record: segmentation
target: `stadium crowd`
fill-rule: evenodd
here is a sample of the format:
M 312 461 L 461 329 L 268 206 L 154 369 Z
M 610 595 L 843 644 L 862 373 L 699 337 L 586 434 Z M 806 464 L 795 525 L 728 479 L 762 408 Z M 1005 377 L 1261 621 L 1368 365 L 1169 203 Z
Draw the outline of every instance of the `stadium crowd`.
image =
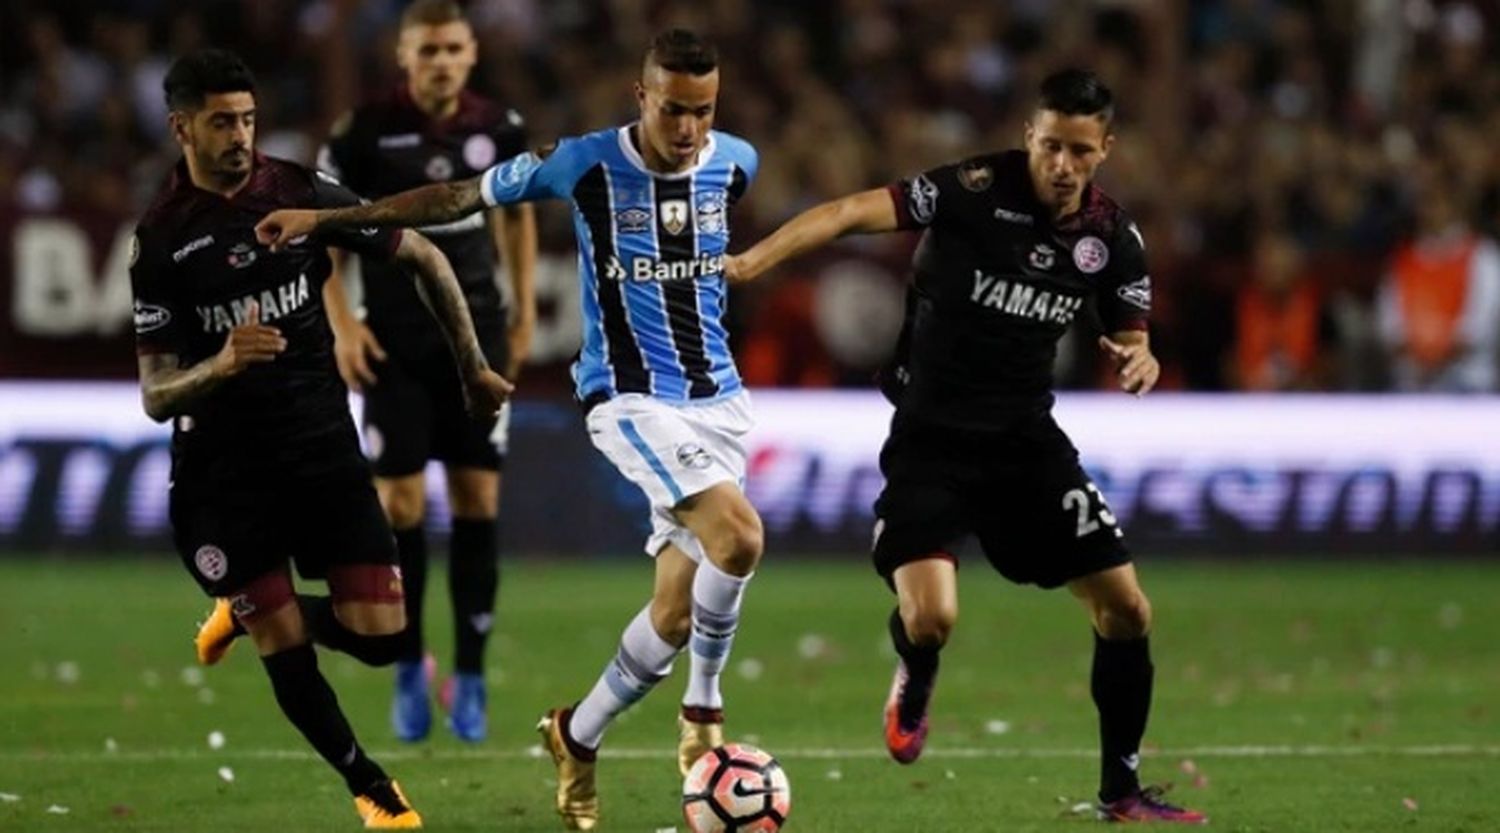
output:
M 1152 264 L 1156 303 L 1153 339 L 1166 371 L 1162 387 L 1195 390 L 1390 390 L 1495 391 L 1500 351 L 1500 130 L 1500 5 L 1491 0 L 1180 0 L 1176 2 L 987 0 L 703 0 L 694 3 L 623 0 L 474 0 L 467 4 L 482 44 L 475 85 L 521 111 L 537 141 L 628 120 L 641 45 L 662 25 L 688 25 L 716 38 L 726 65 L 718 126 L 751 139 L 762 155 L 761 174 L 737 219 L 738 248 L 816 201 L 888 182 L 964 154 L 1017 145 L 1037 80 L 1062 63 L 1088 64 L 1114 85 L 1120 103 L 1117 142 L 1101 183 L 1140 222 Z M 260 148 L 310 162 L 330 124 L 363 96 L 397 81 L 392 44 L 400 0 L 96 0 L 87 4 L 7 3 L 0 12 L 0 205 L 26 216 L 71 209 L 133 216 L 177 152 L 167 133 L 160 83 L 171 56 L 208 43 L 238 50 L 259 74 Z M 900 236 L 848 243 L 739 294 L 733 312 L 745 376 L 753 385 L 865 385 L 899 328 L 903 272 L 913 241 Z M 1107 385 L 1086 336 L 1062 355 L 1060 374 L 1072 388 Z M 562 255 L 572 248 L 566 211 L 542 210 L 544 250 Z

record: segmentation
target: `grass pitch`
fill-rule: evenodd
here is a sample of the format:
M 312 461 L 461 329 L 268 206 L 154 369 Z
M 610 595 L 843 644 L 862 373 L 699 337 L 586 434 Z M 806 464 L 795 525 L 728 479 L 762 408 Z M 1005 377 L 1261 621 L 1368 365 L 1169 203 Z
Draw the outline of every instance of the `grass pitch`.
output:
M 1176 782 L 1172 798 L 1211 813 L 1213 829 L 1236 831 L 1500 831 L 1500 564 L 1445 562 L 1355 563 L 1147 561 L 1141 571 L 1156 608 L 1157 692 L 1143 768 L 1147 780 Z M 893 661 L 883 630 L 892 599 L 860 559 L 805 563 L 773 553 L 752 588 L 726 688 L 730 733 L 779 755 L 793 782 L 792 831 L 1074 831 L 1092 828 L 1075 806 L 1089 801 L 1096 786 L 1095 717 L 1086 687 L 1092 640 L 1080 608 L 1066 595 L 1012 587 L 975 563 L 963 571 L 962 621 L 944 662 L 927 756 L 905 768 L 884 758 L 878 718 Z M 280 716 L 250 645 L 239 645 L 217 669 L 194 668 L 190 636 L 207 603 L 171 559 L 60 560 L 0 559 L 0 658 L 0 830 L 354 830 L 359 826 L 341 784 Z M 485 745 L 462 745 L 439 726 L 428 742 L 407 747 L 393 740 L 386 720 L 390 675 L 325 652 L 321 661 L 364 743 L 402 784 L 432 830 L 553 831 L 551 765 L 537 755 L 532 725 L 543 709 L 581 697 L 611 654 L 620 630 L 647 597 L 650 564 L 624 557 L 583 563 L 521 562 L 506 566 L 491 675 L 492 736 Z M 682 670 L 610 731 L 600 769 L 605 831 L 681 830 L 673 721 Z M 428 638 L 445 666 L 450 639 L 441 573 L 431 580 Z

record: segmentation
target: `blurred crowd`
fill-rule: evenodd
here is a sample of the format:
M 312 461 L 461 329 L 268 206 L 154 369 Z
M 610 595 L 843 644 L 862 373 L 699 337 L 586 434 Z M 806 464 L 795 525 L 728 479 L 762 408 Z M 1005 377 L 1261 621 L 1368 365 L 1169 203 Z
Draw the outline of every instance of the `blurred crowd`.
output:
M 724 57 L 719 126 L 748 137 L 762 152 L 760 175 L 737 220 L 738 249 L 806 206 L 973 153 L 1018 145 L 1039 78 L 1065 63 L 1095 68 L 1114 88 L 1120 102 L 1117 143 L 1100 182 L 1137 219 L 1147 241 L 1157 304 L 1153 333 L 1169 387 L 1196 390 L 1496 390 L 1500 337 L 1500 6 L 1493 0 L 828 0 L 695 0 L 473 0 L 466 4 L 481 41 L 474 85 L 523 112 L 538 141 L 629 120 L 642 47 L 657 28 L 682 24 L 713 35 Z M 310 161 L 333 119 L 365 95 L 398 81 L 393 52 L 400 0 L 96 0 L 86 3 L 9 2 L 0 13 L 0 199 L 20 212 L 137 212 L 176 153 L 167 134 L 159 83 L 172 56 L 207 43 L 236 49 L 259 74 L 262 150 Z M 863 385 L 894 342 L 911 239 L 898 235 L 844 243 L 737 297 L 733 322 L 745 374 L 762 385 Z M 1086 336 L 1064 346 L 1058 375 L 1073 388 L 1108 384 Z M 545 248 L 564 254 L 572 247 L 565 210 L 543 211 Z

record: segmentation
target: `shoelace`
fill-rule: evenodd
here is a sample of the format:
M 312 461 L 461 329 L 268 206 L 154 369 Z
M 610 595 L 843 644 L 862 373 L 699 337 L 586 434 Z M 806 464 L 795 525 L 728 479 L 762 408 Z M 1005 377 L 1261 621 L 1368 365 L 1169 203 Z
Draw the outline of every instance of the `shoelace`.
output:
M 396 792 L 389 780 L 375 785 L 364 793 L 365 797 L 374 803 L 380 810 L 393 817 L 398 816 L 408 811 L 409 808 Z
M 1182 808 L 1168 803 L 1163 799 L 1169 788 L 1165 785 L 1152 785 L 1141 788 L 1139 797 L 1141 802 L 1153 808 L 1181 813 Z

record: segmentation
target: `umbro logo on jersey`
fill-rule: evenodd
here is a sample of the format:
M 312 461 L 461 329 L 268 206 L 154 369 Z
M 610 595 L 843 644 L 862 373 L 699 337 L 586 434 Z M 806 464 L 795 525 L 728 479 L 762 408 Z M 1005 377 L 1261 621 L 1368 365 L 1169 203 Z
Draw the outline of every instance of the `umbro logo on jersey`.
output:
M 652 214 L 650 210 L 638 207 L 631 207 L 616 212 L 615 216 L 617 232 L 626 234 L 643 233 L 649 232 L 651 228 Z

